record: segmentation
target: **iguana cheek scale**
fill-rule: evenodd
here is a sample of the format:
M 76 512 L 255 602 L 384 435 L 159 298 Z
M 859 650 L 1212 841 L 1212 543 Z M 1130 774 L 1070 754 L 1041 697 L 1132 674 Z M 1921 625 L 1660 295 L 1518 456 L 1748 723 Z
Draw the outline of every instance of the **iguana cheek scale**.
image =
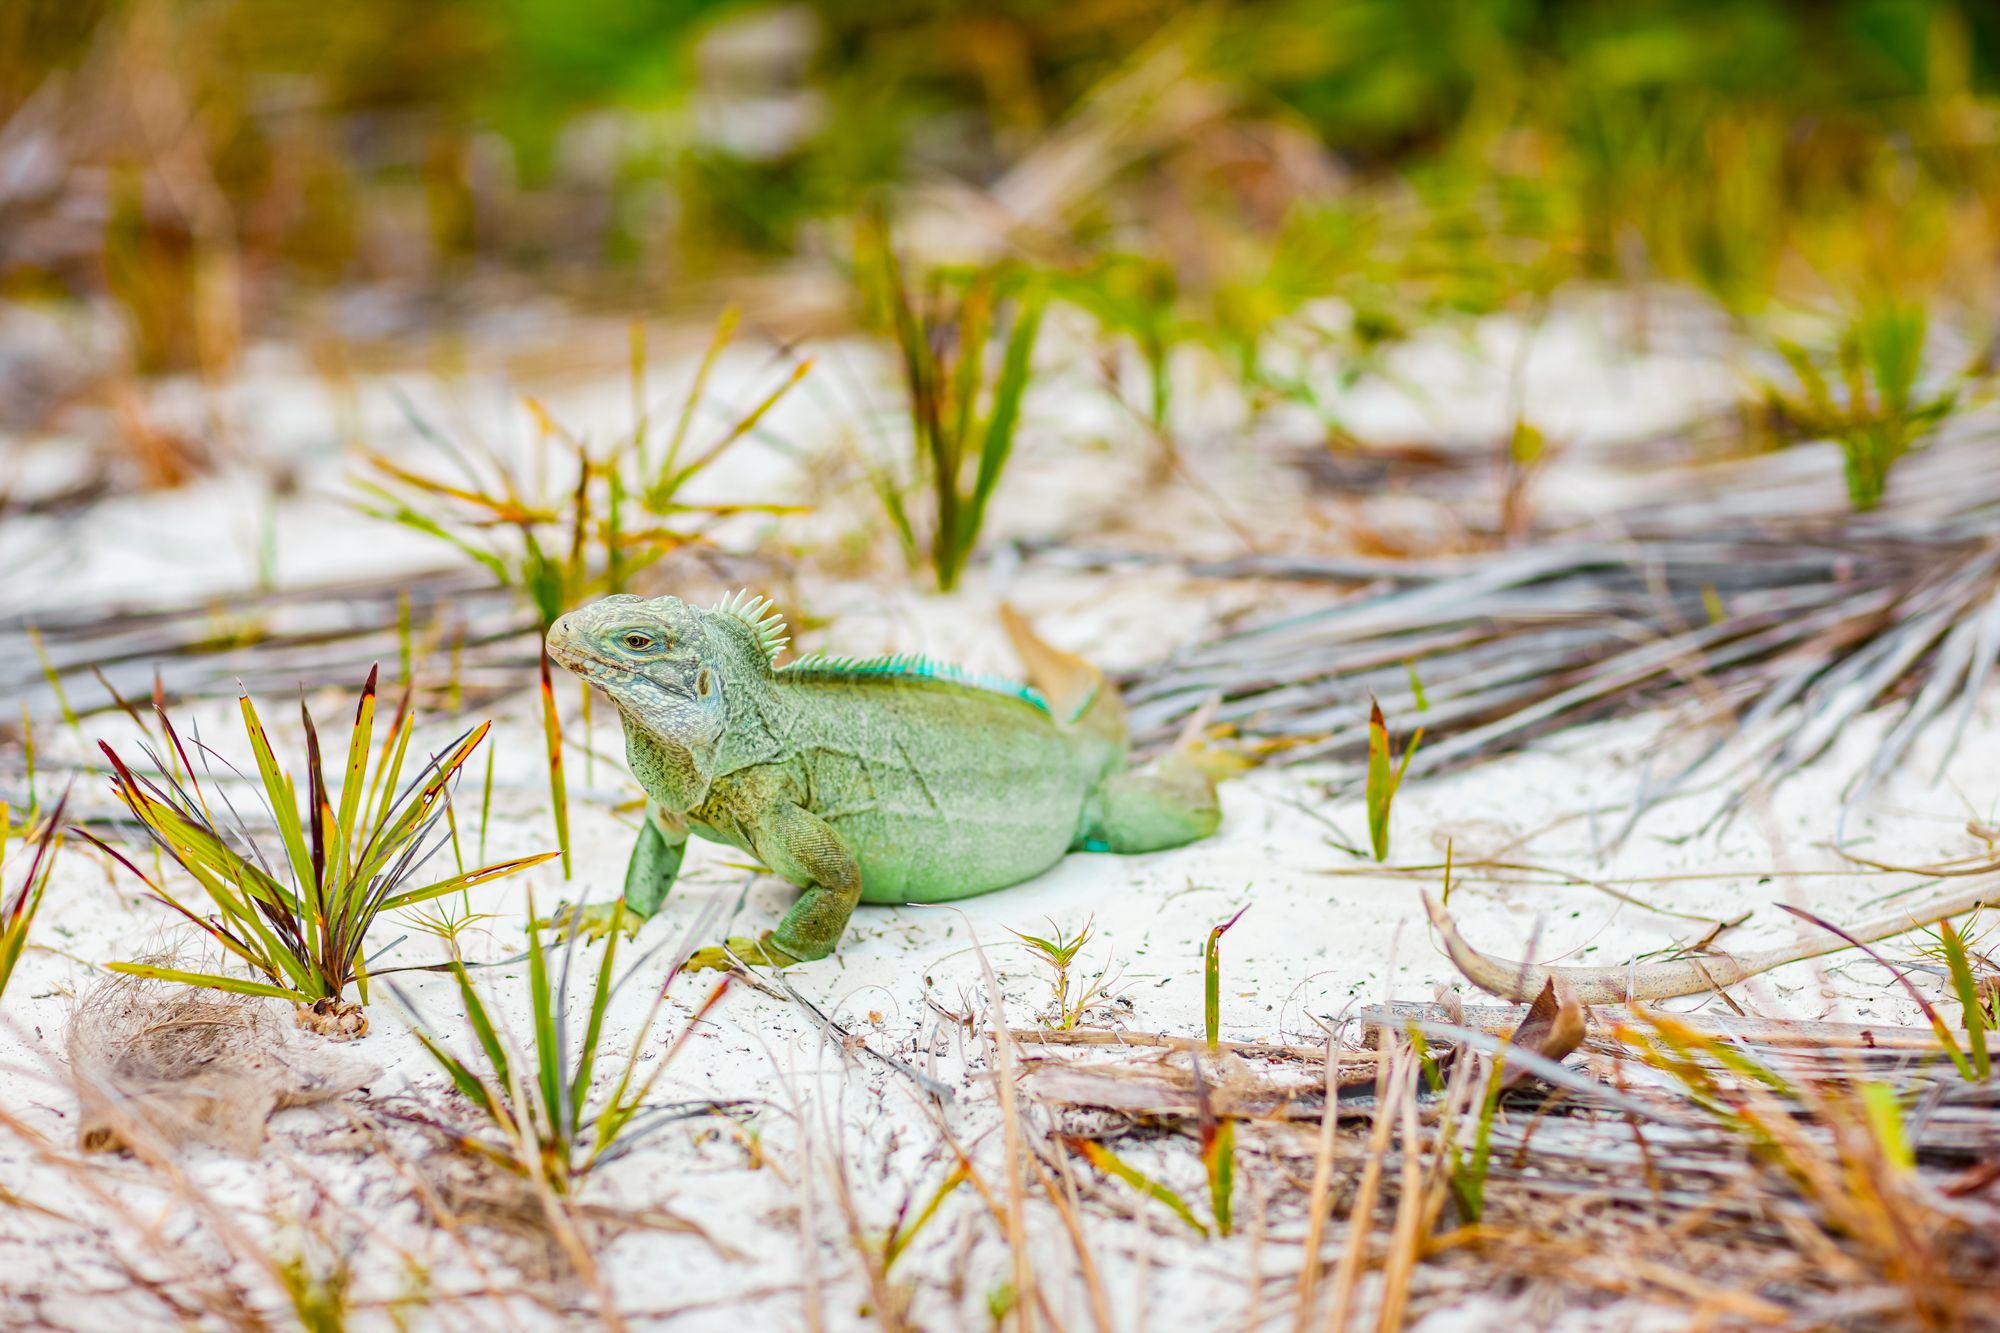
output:
M 739 593 L 708 609 L 673 598 L 609 597 L 565 614 L 547 634 L 551 658 L 604 690 L 621 712 L 631 772 L 650 798 L 647 819 L 628 865 L 623 900 L 635 923 L 656 913 L 673 883 L 690 834 L 743 849 L 804 892 L 749 958 L 777 963 L 831 954 L 856 903 L 945 903 L 1034 878 L 1072 849 L 1136 853 L 1174 847 L 1212 834 L 1221 819 L 1213 782 L 1193 749 L 1178 749 L 1147 766 L 1127 768 L 1123 704 L 1095 667 L 1045 644 L 1010 610 L 1003 617 L 1034 686 L 980 676 L 911 656 L 870 659 L 811 657 L 776 668 L 785 635 L 768 602 Z M 609 905 L 586 914 L 586 929 L 608 928 Z M 703 950 L 696 963 L 718 962 L 718 951 Z

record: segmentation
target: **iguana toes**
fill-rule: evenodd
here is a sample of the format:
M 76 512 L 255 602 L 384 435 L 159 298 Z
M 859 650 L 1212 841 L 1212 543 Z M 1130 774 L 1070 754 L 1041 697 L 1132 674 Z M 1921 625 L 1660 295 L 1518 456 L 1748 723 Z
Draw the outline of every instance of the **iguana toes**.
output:
M 1042 873 L 1072 849 L 1134 853 L 1174 847 L 1210 835 L 1221 818 L 1213 783 L 1192 748 L 1177 749 L 1147 767 L 1126 768 L 1123 704 L 1095 667 L 1043 643 L 1011 612 L 1006 623 L 1035 687 L 979 676 L 914 657 L 859 659 L 810 657 L 776 668 L 784 630 L 768 602 L 738 594 L 707 610 L 670 597 L 611 596 L 563 615 L 546 636 L 552 659 L 604 690 L 622 713 L 630 768 L 650 798 L 647 818 L 628 866 L 623 899 L 631 920 L 655 914 L 676 877 L 689 833 L 746 850 L 804 892 L 779 923 L 755 944 L 730 942 L 747 961 L 782 964 L 831 954 L 858 902 L 893 904 L 953 901 L 1012 885 Z M 592 910 L 581 925 L 601 934 L 611 916 Z M 695 965 L 720 965 L 721 949 L 698 953 Z

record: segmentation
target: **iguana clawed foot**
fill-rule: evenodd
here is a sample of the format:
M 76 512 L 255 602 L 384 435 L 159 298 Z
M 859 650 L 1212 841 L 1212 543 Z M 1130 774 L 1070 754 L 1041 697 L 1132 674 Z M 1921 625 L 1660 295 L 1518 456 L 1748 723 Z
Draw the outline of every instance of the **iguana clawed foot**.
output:
M 770 931 L 756 939 L 740 936 L 729 937 L 726 945 L 708 947 L 696 951 L 683 966 L 683 971 L 717 970 L 730 971 L 738 960 L 747 965 L 782 968 L 802 961 L 773 944 Z
M 597 940 L 607 938 L 615 927 L 622 927 L 627 939 L 635 938 L 646 920 L 637 913 L 628 910 L 621 913 L 624 904 L 618 901 L 580 906 L 564 903 L 559 905 L 551 916 L 536 920 L 534 925 L 537 930 L 552 930 L 565 938 L 573 931 L 584 940 Z

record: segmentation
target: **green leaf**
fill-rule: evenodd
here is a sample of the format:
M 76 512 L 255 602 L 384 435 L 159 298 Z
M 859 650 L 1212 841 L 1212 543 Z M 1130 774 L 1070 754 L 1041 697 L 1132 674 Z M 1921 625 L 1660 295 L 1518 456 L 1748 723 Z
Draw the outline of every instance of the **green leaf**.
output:
M 1204 1138 L 1202 1156 L 1209 1180 L 1212 1212 L 1218 1233 L 1223 1236 L 1231 1235 L 1235 1136 L 1233 1119 L 1222 1117 L 1215 1121 Z
M 1949 921 L 1939 922 L 1939 933 L 1956 994 L 1962 1006 L 1963 1024 L 1968 1034 L 1971 1074 L 1980 1083 L 1990 1079 L 1992 1071 L 1984 1011 L 1980 1004 L 1978 984 L 1970 968 L 1967 951 L 1962 937 Z
M 317 997 L 304 995 L 298 991 L 247 979 L 187 971 L 131 962 L 114 962 L 104 965 L 112 971 L 245 995 L 285 999 L 304 1004 L 313 1002 Z
M 562 755 L 561 723 L 554 696 L 548 656 L 543 652 L 540 664 L 540 685 L 547 763 L 553 813 L 565 881 L 570 878 L 571 870 L 566 787 Z
M 301 891 L 307 891 L 315 882 L 311 866 L 311 858 L 298 813 L 295 793 L 290 782 L 279 769 L 269 741 L 249 695 L 239 696 L 239 704 L 246 732 L 250 739 L 258 770 L 295 877 L 294 881 Z
M 547 1124 L 554 1129 L 566 1126 L 564 1087 L 563 1053 L 557 1040 L 553 993 L 548 972 L 545 952 L 539 934 L 531 925 L 528 933 L 529 945 L 530 994 L 533 1013 L 540 1097 Z M 530 894 L 530 920 L 534 919 L 532 896 Z
M 554 859 L 560 853 L 546 852 L 486 866 L 419 888 L 395 894 L 383 900 L 376 911 L 394 910 L 430 900 L 487 882 Z
M 626 910 L 622 897 L 616 904 L 593 994 L 590 1012 L 571 1088 L 570 1121 L 573 1125 L 583 1121 L 597 1049 L 613 988 L 612 971 Z
M 1422 727 L 1413 734 L 1400 762 L 1394 761 L 1385 718 L 1378 703 L 1371 698 L 1368 763 L 1366 773 L 1365 798 L 1373 855 L 1378 862 L 1386 861 L 1389 851 L 1389 825 L 1393 801 L 1405 772 L 1424 734 Z
M 1862 1083 L 1859 1090 L 1866 1119 L 1875 1138 L 1889 1162 L 1899 1170 L 1907 1172 L 1915 1168 L 1915 1155 L 1905 1132 L 1899 1096 L 1893 1086 L 1879 1082 Z
M 1167 1207 L 1193 1230 L 1205 1237 L 1209 1235 L 1209 1228 L 1200 1222 L 1188 1205 L 1171 1189 L 1127 1164 L 1105 1145 L 1095 1141 L 1066 1135 L 1064 1140 L 1073 1150 L 1080 1153 L 1094 1166 Z
M 496 1085 L 503 1089 L 513 1086 L 508 1052 L 468 971 L 460 960 L 453 958 L 451 966 L 468 1019 L 495 1076 Z
M 1204 955 L 1205 1000 L 1204 1008 L 1206 1040 L 1211 1051 L 1217 1050 L 1219 1042 L 1220 975 L 1219 943 L 1221 938 L 1241 917 L 1248 909 L 1247 904 L 1228 920 L 1212 928 L 1208 935 Z

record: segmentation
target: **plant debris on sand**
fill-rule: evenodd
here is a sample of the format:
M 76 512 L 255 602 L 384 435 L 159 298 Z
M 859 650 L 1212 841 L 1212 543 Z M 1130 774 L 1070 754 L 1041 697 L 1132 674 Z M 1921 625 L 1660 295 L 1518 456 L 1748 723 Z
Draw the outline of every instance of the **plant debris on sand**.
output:
M 67 1030 L 69 1069 L 81 1104 L 76 1138 L 82 1148 L 101 1151 L 127 1146 L 129 1126 L 141 1125 L 152 1141 L 174 1148 L 201 1145 L 253 1156 L 265 1140 L 266 1122 L 275 1110 L 330 1101 L 366 1085 L 377 1069 L 341 1051 L 304 1038 L 273 1014 L 268 999 L 188 987 L 143 976 L 127 975 L 107 979 L 78 999 Z

